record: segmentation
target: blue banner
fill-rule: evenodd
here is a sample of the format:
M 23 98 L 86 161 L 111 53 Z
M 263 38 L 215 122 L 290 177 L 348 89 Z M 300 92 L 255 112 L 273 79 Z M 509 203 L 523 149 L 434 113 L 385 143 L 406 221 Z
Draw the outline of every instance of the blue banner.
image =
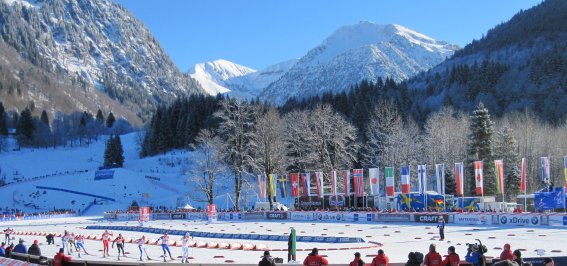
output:
M 534 202 L 536 209 L 540 211 L 545 210 L 550 210 L 560 208 L 565 208 L 565 194 L 563 188 L 555 188 L 555 190 L 551 192 L 536 192 L 534 195 Z
M 94 180 L 100 180 L 109 179 L 113 179 L 114 175 L 114 170 L 99 170 L 95 172 L 95 176 Z
M 479 205 L 481 201 L 480 198 L 458 198 L 457 201 L 458 208 L 459 208 L 467 212 L 475 211 L 479 211 L 480 209 L 480 205 Z
M 397 198 L 397 203 L 401 210 L 406 210 L 406 211 L 411 209 L 416 210 L 422 210 L 426 208 L 424 201 L 427 200 L 427 208 L 434 208 L 439 211 L 443 210 L 444 203 L 444 199 L 442 195 L 432 195 L 428 194 L 426 198 L 423 194 L 399 194 Z

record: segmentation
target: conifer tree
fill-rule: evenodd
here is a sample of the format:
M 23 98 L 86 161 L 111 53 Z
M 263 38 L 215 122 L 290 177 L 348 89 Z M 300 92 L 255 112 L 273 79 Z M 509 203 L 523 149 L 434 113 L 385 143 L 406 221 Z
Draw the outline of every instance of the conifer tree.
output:
M 111 134 L 107 142 L 106 141 L 106 146 L 104 154 L 104 161 L 103 166 L 106 167 L 111 167 L 113 166 L 114 158 L 114 154 L 116 153 L 114 143 L 114 136 Z
M 106 120 L 106 126 L 107 128 L 111 128 L 114 124 L 114 123 L 116 120 L 112 112 L 110 112 Z
M 97 123 L 101 124 L 101 126 L 104 122 L 104 117 L 101 110 L 99 108 L 96 115 L 96 119 Z
M 469 160 L 468 167 L 469 177 L 475 177 L 474 161 L 483 161 L 483 183 L 484 191 L 483 195 L 494 195 L 495 191 L 494 167 L 492 147 L 493 121 L 492 123 L 489 113 L 482 102 L 480 102 L 476 110 L 475 109 L 470 117 L 470 122 L 469 131 L 470 129 L 469 141 L 467 151 Z M 469 178 L 467 179 L 469 187 L 465 188 L 469 195 L 476 195 L 475 190 L 475 178 Z
M 113 142 L 114 148 L 114 153 L 115 151 L 114 158 L 114 163 L 119 167 L 123 167 L 124 161 L 124 157 L 123 152 L 124 154 L 122 143 L 121 145 L 121 140 L 119 135 L 115 135 Z
M 494 147 L 494 151 L 495 159 L 503 159 L 504 167 L 505 183 L 504 181 L 505 196 L 507 200 L 514 200 L 519 191 L 520 180 L 519 173 L 519 167 L 520 161 L 518 152 L 519 148 L 518 144 L 511 131 L 508 127 L 504 127 L 501 131 L 497 132 Z
M 451 172 L 447 171 L 445 173 L 445 194 L 448 195 L 456 195 L 456 182 L 454 176 Z
M 8 130 L 7 126 L 5 110 L 3 105 L 1 101 L 0 104 L 0 135 L 8 136 Z
M 31 111 L 27 108 L 21 112 L 20 117 L 17 124 L 17 137 L 19 145 L 25 146 L 30 145 L 31 145 L 35 128 L 35 124 L 34 126 Z

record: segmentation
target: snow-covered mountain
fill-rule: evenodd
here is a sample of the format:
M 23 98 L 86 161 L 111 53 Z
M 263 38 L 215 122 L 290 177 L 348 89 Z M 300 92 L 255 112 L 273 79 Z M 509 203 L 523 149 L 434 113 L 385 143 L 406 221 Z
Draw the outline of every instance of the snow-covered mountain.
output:
M 203 92 L 199 85 L 187 75 L 179 71 L 146 27 L 123 7 L 110 0 L 85 1 L 81 0 L 0 0 L 0 36 L 2 40 L 17 50 L 22 56 L 36 65 L 53 72 L 66 74 L 77 83 L 86 88 L 91 87 L 103 91 L 111 97 L 130 107 L 142 117 L 147 116 L 157 104 L 167 103 L 180 96 Z
M 317 95 L 329 91 L 342 91 L 363 80 L 376 81 L 379 77 L 384 78 L 390 77 L 396 81 L 401 81 L 438 64 L 453 54 L 458 47 L 448 43 L 439 41 L 396 24 L 380 25 L 368 22 L 361 22 L 355 25 L 341 27 L 318 46 L 312 49 L 278 80 L 269 85 L 261 94 L 261 98 L 281 104 L 291 97 L 302 98 Z
M 219 93 L 227 93 L 235 97 L 251 99 L 257 97 L 261 92 L 265 88 L 273 82 L 277 80 L 291 68 L 298 60 L 294 59 L 282 62 L 268 67 L 259 71 L 222 59 L 209 62 L 196 64 L 193 68 L 188 71 L 189 75 L 194 79 L 198 81 L 205 91 L 211 95 L 215 95 Z

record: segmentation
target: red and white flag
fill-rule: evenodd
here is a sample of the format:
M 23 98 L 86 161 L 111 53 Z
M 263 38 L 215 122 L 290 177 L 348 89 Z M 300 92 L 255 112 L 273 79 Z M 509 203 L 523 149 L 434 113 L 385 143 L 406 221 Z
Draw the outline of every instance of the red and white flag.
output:
M 464 191 L 464 179 L 463 181 L 464 174 L 463 167 L 463 163 L 455 163 L 454 172 L 455 176 L 456 184 L 457 195 L 463 195 Z
M 379 180 L 379 172 L 378 168 L 370 168 L 369 171 L 369 178 L 371 193 L 371 195 L 379 195 L 379 187 L 380 189 Z
M 392 167 L 385 167 L 386 186 L 386 190 L 387 196 L 394 196 L 394 190 L 395 192 L 394 185 L 394 168 Z
M 483 195 L 483 162 L 481 161 L 475 161 L 474 164 L 475 173 L 476 193 L 478 195 Z
M 410 192 L 411 187 L 410 184 L 410 171 L 409 166 L 402 166 L 401 169 L 401 179 L 402 193 L 405 194 L 409 194 Z
M 526 192 L 526 159 L 524 158 L 522 158 L 521 163 L 520 177 L 521 179 L 520 186 L 520 190 L 524 192 Z
M 315 172 L 316 177 L 316 181 L 317 195 L 320 197 L 318 198 L 323 198 L 323 172 Z
M 355 189 L 355 196 L 358 197 L 363 197 L 364 195 L 364 190 L 363 173 L 363 169 L 353 169 L 353 173 Z
M 337 171 L 332 171 L 331 174 L 331 194 L 334 196 L 336 196 L 337 188 L 336 183 L 337 185 Z
M 350 195 L 350 172 L 349 170 L 345 170 L 343 171 L 344 189 L 345 197 L 349 197 Z
M 298 197 L 299 195 L 299 182 L 298 173 L 291 173 L 290 175 L 292 192 L 292 196 L 294 197 Z

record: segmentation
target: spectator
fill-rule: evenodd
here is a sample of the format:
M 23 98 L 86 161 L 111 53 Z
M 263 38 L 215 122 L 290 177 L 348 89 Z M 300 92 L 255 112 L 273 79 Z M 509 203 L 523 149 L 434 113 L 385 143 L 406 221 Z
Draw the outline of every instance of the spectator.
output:
M 288 242 L 288 262 L 292 260 L 295 261 L 296 261 L 296 230 L 292 227 L 289 235 Z
M 34 242 L 30 247 L 28 251 L 28 254 L 37 256 L 41 256 L 41 251 L 38 245 L 39 241 L 38 240 L 34 240 Z
M 364 266 L 365 264 L 365 263 L 361 258 L 361 254 L 358 252 L 357 251 L 354 255 L 355 257 L 353 261 L 348 265 L 351 266 Z
M 460 262 L 460 258 L 458 254 L 455 252 L 455 248 L 454 246 L 450 246 L 448 249 L 448 256 L 442 261 L 442 265 L 451 266 L 459 266 Z
M 19 243 L 13 248 L 13 252 L 24 254 L 27 254 L 27 248 L 24 244 L 23 245 L 24 241 L 23 239 L 19 239 Z
M 405 265 L 406 266 L 421 266 L 421 262 L 418 259 L 415 252 L 410 252 L 408 255 L 408 260 Z
M 443 216 L 439 216 L 438 221 L 438 223 L 437 227 L 439 230 L 440 239 L 441 241 L 444 240 L 444 234 L 445 222 Z
M 48 245 L 54 244 L 54 235 L 51 233 L 49 233 L 46 237 L 46 238 Z
M 2 242 L 0 248 L 0 257 L 5 257 L 6 253 L 5 252 L 5 244 L 6 243 Z
M 12 244 L 14 243 L 10 244 L 10 246 L 6 248 L 5 253 L 6 258 L 10 258 L 11 256 L 12 251 L 14 248 L 14 244 Z
M 264 255 L 262 259 L 258 264 L 258 266 L 274 266 L 276 265 L 273 258 L 270 255 L 269 251 L 264 251 Z
M 318 254 L 318 250 L 317 248 L 313 248 L 311 253 L 306 257 L 303 263 L 303 265 L 308 266 L 313 266 L 328 265 L 328 261 L 323 257 L 319 255 Z
M 373 260 L 371 264 L 371 266 L 388 266 L 389 260 L 389 258 L 387 257 L 382 249 L 380 249 L 379 251 L 378 249 L 378 254 Z
M 514 256 L 511 250 L 511 248 L 510 244 L 506 243 L 504 246 L 504 250 L 501 252 L 500 256 L 500 260 L 514 260 Z
M 440 266 L 442 261 L 442 259 L 441 255 L 437 252 L 436 251 L 436 245 L 434 244 L 430 244 L 429 249 L 429 253 L 425 256 L 424 261 L 424 266 Z
M 492 266 L 518 266 L 518 264 L 516 262 L 508 260 L 502 260 L 504 261 L 500 261 L 496 263 L 492 264 Z
M 73 259 L 69 256 L 66 256 L 63 248 L 60 248 L 58 253 L 54 256 L 54 266 L 61 266 L 65 263 L 63 262 L 69 262 Z
M 545 258 L 544 261 L 544 266 L 554 266 L 554 262 L 552 258 Z
M 513 253 L 514 257 L 514 261 L 520 266 L 522 266 L 524 264 L 522 256 L 521 251 L 517 249 Z

